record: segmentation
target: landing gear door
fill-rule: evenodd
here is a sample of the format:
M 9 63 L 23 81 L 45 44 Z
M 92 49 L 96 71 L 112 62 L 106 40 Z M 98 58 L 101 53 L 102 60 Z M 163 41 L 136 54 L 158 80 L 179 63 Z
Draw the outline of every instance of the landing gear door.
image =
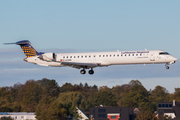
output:
M 150 61 L 155 61 L 155 57 L 154 53 L 151 53 L 150 56 Z

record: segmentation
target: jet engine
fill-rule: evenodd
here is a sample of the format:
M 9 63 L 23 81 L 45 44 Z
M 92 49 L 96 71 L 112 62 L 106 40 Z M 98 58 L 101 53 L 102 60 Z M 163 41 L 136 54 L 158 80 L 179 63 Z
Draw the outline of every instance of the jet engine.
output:
M 45 53 L 41 55 L 40 58 L 44 60 L 49 62 L 54 61 L 56 61 L 56 54 L 54 53 Z

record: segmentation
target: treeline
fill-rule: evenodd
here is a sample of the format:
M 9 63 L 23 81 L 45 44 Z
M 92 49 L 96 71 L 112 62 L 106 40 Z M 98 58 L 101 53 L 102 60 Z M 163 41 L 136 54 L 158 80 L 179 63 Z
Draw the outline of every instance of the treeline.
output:
M 157 102 L 165 102 L 175 100 L 180 102 L 180 88 L 175 88 L 175 92 L 171 95 L 165 88 L 161 86 L 156 86 L 154 90 L 147 91 L 144 87 L 139 80 L 130 80 L 129 84 L 125 84 L 120 86 L 118 85 L 112 88 L 106 87 L 108 86 L 103 86 L 99 87 L 95 85 L 93 86 L 89 86 L 88 83 L 82 84 L 83 83 L 73 85 L 70 83 L 66 83 L 60 87 L 55 80 L 52 80 L 44 78 L 45 79 L 34 81 L 36 80 L 29 80 L 24 84 L 20 84 L 18 83 L 13 86 L 9 87 L 0 87 L 0 112 L 35 112 L 38 120 L 47 120 L 51 119 L 56 120 L 64 120 L 67 115 L 73 117 L 78 118 L 75 110 L 77 106 L 88 114 L 89 108 L 101 105 L 107 106 L 111 106 L 140 108 L 141 112 L 137 115 L 136 120 L 142 120 L 147 119 L 151 120 L 156 119 L 154 113 L 157 109 Z

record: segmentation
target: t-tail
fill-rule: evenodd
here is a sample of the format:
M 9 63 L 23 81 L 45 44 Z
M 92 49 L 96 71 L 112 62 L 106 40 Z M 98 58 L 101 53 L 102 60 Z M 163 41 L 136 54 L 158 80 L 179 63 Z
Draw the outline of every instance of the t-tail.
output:
M 7 45 L 12 44 L 20 45 L 20 47 L 21 47 L 23 51 L 26 56 L 27 57 L 31 57 L 43 54 L 42 52 L 38 52 L 31 44 L 30 41 L 26 40 L 21 40 L 23 41 L 19 41 L 15 43 L 3 43 Z

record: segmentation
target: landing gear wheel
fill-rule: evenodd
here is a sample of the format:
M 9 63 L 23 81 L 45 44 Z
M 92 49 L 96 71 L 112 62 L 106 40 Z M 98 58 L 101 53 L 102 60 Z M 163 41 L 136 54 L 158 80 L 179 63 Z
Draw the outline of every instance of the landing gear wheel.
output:
M 166 66 L 166 69 L 169 69 L 169 66 Z
M 91 75 L 95 73 L 94 72 L 93 70 L 89 70 L 89 74 Z
M 80 71 L 81 74 L 85 74 L 86 72 L 84 69 Z

